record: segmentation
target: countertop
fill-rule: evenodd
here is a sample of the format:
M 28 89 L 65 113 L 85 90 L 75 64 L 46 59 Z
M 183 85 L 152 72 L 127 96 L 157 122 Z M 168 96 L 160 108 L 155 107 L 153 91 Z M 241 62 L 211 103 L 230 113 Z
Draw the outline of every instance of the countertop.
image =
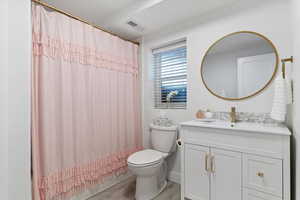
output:
M 291 134 L 290 130 L 285 126 L 284 125 L 268 124 L 262 124 L 246 122 L 239 122 L 235 123 L 233 127 L 232 127 L 230 122 L 223 121 L 219 121 L 217 120 L 213 122 L 203 122 L 195 120 L 191 120 L 193 121 L 189 121 L 181 123 L 180 124 L 181 127 L 199 127 L 217 129 L 221 129 L 239 131 L 243 131 L 259 133 L 264 133 L 282 135 L 290 136 Z

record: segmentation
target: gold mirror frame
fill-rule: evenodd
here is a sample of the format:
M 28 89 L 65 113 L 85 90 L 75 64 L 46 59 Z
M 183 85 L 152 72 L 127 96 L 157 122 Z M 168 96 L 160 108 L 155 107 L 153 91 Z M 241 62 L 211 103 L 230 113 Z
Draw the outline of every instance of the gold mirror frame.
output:
M 260 93 L 268 87 L 274 79 L 277 73 L 279 61 L 279 55 L 277 50 L 275 46 L 270 39 L 269 39 L 265 36 L 259 33 L 251 31 L 237 31 L 239 32 L 234 32 L 224 36 L 223 37 L 219 39 L 210 46 L 206 52 L 202 60 L 201 67 L 201 75 L 202 81 L 208 91 L 215 96 L 224 100 L 232 101 L 236 101 L 243 100 L 253 97 Z M 204 61 L 206 58 L 210 50 L 219 42 L 225 38 L 234 35 L 239 34 L 241 33 L 246 33 L 253 34 L 260 37 L 264 39 L 273 47 L 276 57 L 276 62 L 274 71 L 272 76 L 265 86 L 256 92 L 250 95 L 240 98 L 229 98 L 223 97 L 213 92 L 207 85 L 204 80 L 203 73 L 203 69 Z

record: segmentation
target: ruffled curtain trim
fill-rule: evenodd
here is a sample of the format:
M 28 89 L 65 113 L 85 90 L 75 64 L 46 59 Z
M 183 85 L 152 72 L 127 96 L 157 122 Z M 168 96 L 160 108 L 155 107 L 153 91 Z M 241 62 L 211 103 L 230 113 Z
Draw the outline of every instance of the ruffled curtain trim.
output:
M 63 170 L 64 171 L 57 172 L 46 177 L 39 178 L 38 185 L 41 200 L 50 200 L 59 199 L 64 196 L 74 195 L 76 193 L 89 186 L 103 181 L 104 178 L 114 175 L 118 175 L 123 173 L 127 171 L 127 160 L 128 156 L 135 152 L 142 150 L 142 147 L 128 151 L 124 152 L 120 152 L 114 155 L 101 159 L 93 161 L 86 165 L 82 166 L 78 166 Z
M 134 59 L 130 58 L 126 58 L 115 55 L 110 54 L 107 52 L 99 52 L 96 48 L 92 48 L 75 44 L 57 39 L 44 34 L 40 33 L 33 32 L 33 56 L 44 56 L 49 57 L 53 59 L 60 59 L 72 63 L 79 63 L 85 65 L 89 65 L 110 70 L 137 75 L 138 73 L 138 63 L 133 61 Z

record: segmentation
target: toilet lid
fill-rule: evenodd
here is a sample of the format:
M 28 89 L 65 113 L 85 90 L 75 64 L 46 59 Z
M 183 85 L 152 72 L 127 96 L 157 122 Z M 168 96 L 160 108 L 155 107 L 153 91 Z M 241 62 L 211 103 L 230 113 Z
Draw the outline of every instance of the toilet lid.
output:
M 161 152 L 149 149 L 147 149 L 135 153 L 130 156 L 129 155 L 128 162 L 129 163 L 136 165 L 146 165 L 159 163 L 163 158 L 163 156 Z

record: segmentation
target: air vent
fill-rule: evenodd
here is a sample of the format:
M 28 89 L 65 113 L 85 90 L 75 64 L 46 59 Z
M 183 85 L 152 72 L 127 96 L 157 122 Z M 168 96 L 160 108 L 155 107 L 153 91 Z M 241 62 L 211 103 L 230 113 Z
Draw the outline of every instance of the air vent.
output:
M 143 30 L 145 29 L 133 21 L 128 21 L 127 23 L 130 27 L 136 31 L 141 32 L 145 31 Z
M 136 22 L 130 21 L 128 22 L 127 23 L 127 24 L 133 27 L 137 27 L 139 25 L 135 23 Z

